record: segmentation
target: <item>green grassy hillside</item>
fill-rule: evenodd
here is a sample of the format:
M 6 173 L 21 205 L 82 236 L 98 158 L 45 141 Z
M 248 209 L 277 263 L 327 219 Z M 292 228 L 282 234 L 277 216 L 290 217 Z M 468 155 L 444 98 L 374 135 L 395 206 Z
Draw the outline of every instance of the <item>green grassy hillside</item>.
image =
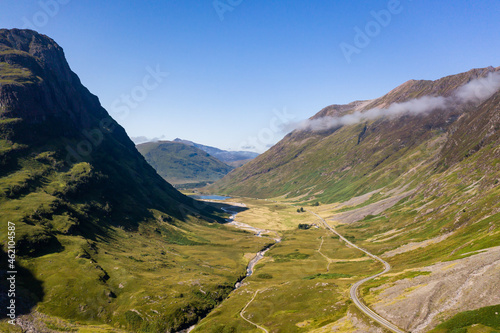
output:
M 245 252 L 255 252 L 266 244 L 264 239 L 257 240 L 245 233 L 235 232 L 215 222 L 221 220 L 214 208 L 184 196 L 158 175 L 137 150 L 124 131 L 100 105 L 98 99 L 85 88 L 66 63 L 62 49 L 50 38 L 28 30 L 0 30 L 0 229 L 2 268 L 4 273 L 6 262 L 8 222 L 15 225 L 17 284 L 17 327 L 13 327 L 4 320 L 0 322 L 0 331 L 69 331 L 92 332 L 123 331 L 136 332 L 165 332 L 187 327 L 220 302 L 245 271 Z M 7 306 L 6 279 L 0 285 L 0 306 Z
M 259 155 L 258 153 L 247 151 L 228 151 L 213 147 L 204 145 L 190 141 L 177 138 L 173 140 L 175 142 L 184 143 L 193 146 L 202 150 L 221 161 L 235 168 L 245 164 Z
M 462 115 L 477 112 L 477 106 L 462 105 L 416 116 L 408 115 L 391 118 L 381 118 L 364 121 L 356 124 L 335 127 L 325 131 L 295 130 L 266 152 L 233 172 L 209 188 L 213 192 L 264 198 L 277 196 L 298 197 L 325 203 L 340 202 L 355 196 L 388 186 L 394 187 L 411 182 L 417 169 L 419 174 L 433 173 L 434 163 L 440 156 L 443 145 L 449 145 L 452 140 L 447 140 L 447 135 L 453 130 L 455 121 Z M 310 119 L 316 119 L 327 116 L 340 116 L 377 107 L 382 108 L 394 103 L 399 103 L 426 96 L 448 96 L 458 87 L 477 77 L 484 77 L 489 73 L 499 69 L 488 68 L 475 70 L 434 81 L 409 81 L 381 98 L 366 102 L 357 102 L 342 106 L 336 105 L 324 109 Z M 456 159 L 448 160 L 448 166 Z M 471 142 L 476 139 L 470 135 Z
M 150 142 L 137 145 L 138 151 L 144 156 L 146 160 L 157 172 L 161 176 L 170 183 L 178 187 L 185 187 L 190 185 L 211 183 L 220 179 L 232 170 L 233 168 L 224 163 L 200 149 L 194 146 L 178 142 L 163 141 L 157 142 Z
M 497 278 L 489 278 L 498 274 L 500 236 L 500 90 L 482 102 L 456 105 L 415 116 L 406 115 L 392 118 L 380 118 L 332 128 L 326 131 L 295 130 L 264 154 L 228 175 L 208 189 L 220 194 L 267 198 L 307 206 L 321 215 L 341 233 L 353 242 L 388 261 L 393 266 L 390 273 L 366 284 L 361 293 L 365 301 L 379 313 L 407 331 L 423 332 L 437 326 L 436 332 L 495 332 L 498 327 L 491 305 L 499 304 Z M 425 96 L 451 96 L 456 89 L 466 83 L 500 69 L 491 68 L 479 69 L 433 81 L 409 81 L 379 99 L 342 106 L 336 105 L 326 108 L 312 118 L 317 119 L 326 116 L 339 116 L 377 107 L 383 107 Z
M 267 152 L 233 172 L 210 188 L 213 192 L 258 197 L 275 197 L 271 200 L 241 199 L 249 208 L 239 215 L 243 223 L 270 230 L 261 237 L 216 222 L 223 218 L 213 206 L 190 199 L 171 186 L 144 159 L 122 129 L 99 104 L 69 68 L 61 48 L 48 37 L 27 30 L 0 30 L 0 259 L 5 273 L 9 222 L 15 226 L 18 326 L 12 327 L 2 316 L 0 332 L 174 332 L 186 328 L 213 310 L 194 330 L 200 332 L 253 332 L 257 330 L 244 317 L 275 332 L 372 331 L 377 328 L 355 309 L 349 298 L 349 287 L 358 280 L 381 270 L 381 265 L 325 230 L 315 216 L 298 208 L 302 206 L 321 215 L 349 240 L 386 259 L 392 266 L 390 273 L 362 285 L 360 292 L 364 302 L 408 332 L 435 328 L 437 332 L 494 331 L 498 329 L 498 269 L 500 262 L 500 91 L 480 103 L 468 103 L 414 116 L 379 118 L 320 131 L 295 130 Z M 499 69 L 483 68 L 433 81 L 409 81 L 377 100 L 328 107 L 313 117 L 340 116 L 425 96 L 451 96 L 457 87 Z M 272 244 L 274 235 L 282 237 L 281 242 L 269 250 L 242 287 L 231 293 L 235 282 L 245 275 L 245 266 L 257 251 Z M 165 152 L 183 156 L 181 161 L 206 156 L 183 147 L 178 151 L 168 146 Z M 0 280 L 0 307 L 8 306 L 6 279 Z M 143 150 L 159 161 L 163 142 Z M 312 226 L 307 230 L 298 228 L 299 224 Z

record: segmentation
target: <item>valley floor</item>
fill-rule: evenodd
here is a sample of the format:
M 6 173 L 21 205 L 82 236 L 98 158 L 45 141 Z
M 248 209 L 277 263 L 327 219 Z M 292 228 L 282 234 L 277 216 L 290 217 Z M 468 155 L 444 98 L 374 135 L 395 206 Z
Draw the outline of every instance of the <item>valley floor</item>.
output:
M 460 332 L 495 332 L 500 328 L 498 275 L 500 271 L 500 246 L 462 254 L 457 258 L 427 260 L 422 257 L 422 264 L 401 264 L 399 256 L 411 254 L 415 249 L 422 250 L 446 240 L 445 237 L 398 246 L 390 241 L 397 237 L 398 230 L 374 232 L 369 237 L 359 231 L 359 224 L 342 224 L 335 218 L 339 209 L 346 208 L 337 204 L 303 208 L 317 213 L 297 212 L 302 203 L 287 199 L 265 200 L 233 198 L 246 204 L 250 209 L 238 214 L 236 220 L 255 227 L 274 230 L 282 236 L 282 242 L 268 252 L 265 258 L 257 265 L 255 274 L 246 280 L 242 287 L 230 294 L 229 298 L 198 324 L 193 332 L 390 332 L 354 307 L 348 292 L 354 283 L 383 270 L 383 265 L 361 251 L 348 244 L 323 226 L 319 217 L 330 220 L 329 224 L 336 225 L 349 240 L 363 247 L 376 244 L 372 249 L 391 263 L 394 268 L 389 272 L 360 286 L 361 300 L 381 316 L 401 328 L 402 332 L 452 332 L 448 327 L 461 328 Z M 371 218 L 373 211 L 363 205 L 371 196 L 355 201 L 355 205 L 364 206 L 358 213 Z M 308 224 L 314 227 L 307 230 L 297 229 L 298 224 Z M 486 311 L 485 320 L 475 318 L 478 311 Z M 385 242 L 392 245 L 381 251 L 378 246 Z M 393 193 L 400 197 L 401 190 Z M 402 198 L 392 201 L 392 206 Z M 466 319 L 455 319 L 464 315 Z
M 165 267 L 155 265 L 166 275 L 162 278 L 154 271 L 148 273 L 155 277 L 154 294 L 172 300 L 171 305 L 162 310 L 168 312 L 175 308 L 175 303 L 184 301 L 182 294 L 199 297 L 207 286 L 214 286 L 233 276 L 239 265 L 243 268 L 265 244 L 272 244 L 279 238 L 280 242 L 273 246 L 257 264 L 252 275 L 244 280 L 241 286 L 233 291 L 198 323 L 191 332 L 311 332 L 315 333 L 330 332 L 390 332 L 356 307 L 349 292 L 356 282 L 381 272 L 385 268 L 381 263 L 354 246 L 368 249 L 391 264 L 391 271 L 359 286 L 359 299 L 381 316 L 399 327 L 404 332 L 496 332 L 500 327 L 500 293 L 498 279 L 500 268 L 500 245 L 477 251 L 460 252 L 458 248 L 452 256 L 427 258 L 422 253 L 444 242 L 450 241 L 449 236 L 421 241 L 397 241 L 406 231 L 393 225 L 374 229 L 366 228 L 366 219 L 374 219 L 373 225 L 377 225 L 377 219 L 372 214 L 377 207 L 368 203 L 370 195 L 352 201 L 350 206 L 336 204 L 313 206 L 289 199 L 264 200 L 245 198 L 226 199 L 224 203 L 241 208 L 234 223 L 208 230 L 196 225 L 190 227 L 194 236 L 204 229 L 204 239 L 216 240 L 220 247 L 209 245 L 188 246 L 176 245 L 165 247 L 155 239 L 138 255 L 132 248 L 141 248 L 131 244 L 120 244 L 121 256 L 154 262 L 151 251 L 160 246 L 165 252 Z M 27 322 L 42 323 L 47 332 L 71 331 L 76 332 L 122 332 L 120 328 L 104 325 L 83 324 L 36 312 L 22 318 Z M 125 267 L 113 268 L 106 255 L 115 245 L 111 244 L 102 254 L 94 256 L 106 270 L 121 272 Z M 338 219 L 339 211 L 365 215 L 359 223 L 344 224 Z M 130 290 L 130 297 L 151 293 L 148 286 Z M 124 283 L 125 289 L 134 282 L 125 274 L 112 283 Z M 135 300 L 138 305 L 137 311 L 142 314 L 149 306 L 147 302 Z M 327 229 L 325 222 L 336 228 L 342 237 Z M 224 257 L 217 253 L 227 248 Z M 46 260 L 49 267 L 50 258 L 42 258 L 36 260 Z M 47 306 L 42 303 L 39 309 L 44 310 Z M 0 329 L 8 327 L 2 322 Z M 138 238 L 130 242 L 144 241 Z M 308 228 L 298 228 L 299 224 Z
M 265 200 L 237 198 L 239 202 L 244 202 L 250 209 L 238 214 L 236 220 L 242 223 L 249 224 L 258 229 L 265 228 L 272 229 L 281 235 L 283 241 L 272 248 L 257 266 L 254 275 L 245 280 L 242 287 L 230 294 L 229 298 L 197 325 L 193 332 L 258 332 L 306 332 L 327 329 L 329 325 L 342 321 L 343 331 L 350 331 L 357 326 L 361 330 L 369 328 L 384 333 L 384 329 L 371 322 L 352 304 L 349 295 L 350 286 L 356 281 L 382 271 L 382 266 L 364 253 L 355 248 L 346 246 L 336 235 L 323 227 L 319 218 L 307 212 L 298 213 L 297 208 L 288 204 Z M 296 228 L 300 224 L 307 224 L 313 227 L 306 230 Z

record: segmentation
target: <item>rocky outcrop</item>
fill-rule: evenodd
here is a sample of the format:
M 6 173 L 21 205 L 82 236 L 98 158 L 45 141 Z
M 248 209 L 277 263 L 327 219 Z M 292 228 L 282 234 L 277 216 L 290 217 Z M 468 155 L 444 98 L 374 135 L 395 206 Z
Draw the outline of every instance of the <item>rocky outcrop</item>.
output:
M 108 112 L 101 106 L 99 100 L 84 87 L 78 77 L 71 69 L 67 62 L 62 48 L 50 38 L 31 30 L 1 29 L 0 37 L 0 139 L 6 140 L 12 148 L 1 153 L 1 162 L 9 161 L 11 168 L 5 167 L 1 172 L 7 174 L 16 170 L 16 162 L 19 158 L 28 159 L 42 152 L 55 159 L 53 163 L 63 162 L 68 167 L 81 162 L 88 163 L 89 174 L 81 179 L 80 190 L 72 195 L 72 199 L 85 200 L 82 196 L 109 203 L 111 216 L 121 211 L 117 220 L 128 219 L 135 215 L 140 219 L 150 215 L 147 210 L 153 208 L 166 212 L 181 218 L 188 212 L 196 212 L 195 201 L 181 194 L 161 178 L 139 153 L 123 128 L 109 116 Z M 46 176 L 51 172 L 45 170 Z M 184 209 L 178 209 L 184 204 Z M 82 191 L 83 186 L 88 190 Z
M 0 86 L 0 105 L 7 111 L 29 123 L 41 123 L 53 118 L 68 122 L 74 127 L 90 128 L 96 118 L 103 118 L 108 116 L 106 111 L 100 106 L 98 98 L 90 93 L 81 83 L 76 74 L 71 71 L 61 47 L 48 37 L 29 30 L 8 30 L 2 29 L 0 33 L 0 63 L 8 64 L 10 69 L 19 69 L 23 71 L 25 79 L 21 85 L 15 77 L 11 77 L 11 82 L 4 82 Z M 0 73 L 0 77 L 11 74 L 4 64 Z

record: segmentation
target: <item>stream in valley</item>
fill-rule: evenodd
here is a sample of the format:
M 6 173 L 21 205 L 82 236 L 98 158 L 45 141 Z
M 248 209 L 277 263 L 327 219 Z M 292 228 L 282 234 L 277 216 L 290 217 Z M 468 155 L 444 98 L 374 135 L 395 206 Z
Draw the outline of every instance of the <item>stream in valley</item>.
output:
M 275 244 L 269 244 L 256 254 L 256 255 L 249 263 L 247 267 L 247 272 L 246 276 L 235 284 L 235 290 L 242 286 L 244 279 L 252 275 L 254 271 L 254 268 L 259 261 L 264 257 L 265 253 L 271 249 L 275 245 L 281 241 L 281 238 L 276 233 Z M 226 212 L 231 214 L 230 218 L 227 220 L 229 224 L 241 229 L 249 231 L 254 232 L 256 237 L 261 237 L 265 234 L 271 233 L 272 231 L 257 228 L 244 223 L 235 221 L 236 216 L 237 212 L 222 208 Z
M 277 233 L 272 231 L 257 228 L 244 223 L 235 221 L 236 216 L 238 212 L 230 210 L 226 208 L 222 208 L 222 210 L 232 215 L 227 219 L 227 224 L 232 225 L 240 229 L 249 231 L 254 232 L 256 237 L 261 237 L 265 234 L 274 233 L 276 234 L 276 238 L 274 238 L 275 243 L 266 245 L 262 250 L 258 252 L 252 260 L 248 263 L 246 276 L 245 276 L 236 283 L 233 291 L 239 288 L 243 285 L 245 279 L 250 276 L 254 273 L 254 269 L 257 263 L 264 258 L 266 252 L 281 241 L 281 239 Z M 228 199 L 228 197 L 214 196 L 192 196 L 197 199 L 208 200 L 223 200 Z M 187 329 L 180 331 L 176 333 L 189 333 L 195 328 L 195 324 Z M 200 320 L 205 319 L 201 318 Z

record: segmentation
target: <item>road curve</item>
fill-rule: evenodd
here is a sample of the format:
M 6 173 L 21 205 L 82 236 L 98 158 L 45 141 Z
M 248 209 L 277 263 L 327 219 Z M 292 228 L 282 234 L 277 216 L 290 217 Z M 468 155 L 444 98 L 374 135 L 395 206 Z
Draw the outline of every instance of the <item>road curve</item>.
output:
M 257 295 L 261 290 L 257 290 L 254 294 L 252 298 L 245 306 L 240 313 L 241 318 L 242 318 L 249 323 L 255 326 L 265 332 L 268 333 L 268 330 L 249 320 L 243 316 L 244 313 L 247 308 L 253 301 Z
M 388 263 L 379 257 L 372 254 L 366 250 L 357 246 L 348 240 L 340 234 L 333 228 L 320 216 L 312 211 L 306 210 L 320 219 L 326 228 L 328 229 L 338 236 L 338 237 L 351 246 L 367 254 L 367 255 L 380 262 L 384 265 L 384 270 L 379 273 L 361 280 L 352 285 L 350 291 L 350 296 L 356 306 L 364 313 L 369 317 L 383 326 L 393 332 L 400 333 L 406 333 L 393 324 L 376 313 L 359 300 L 358 295 L 358 289 L 360 285 L 364 283 L 390 271 L 391 267 Z

